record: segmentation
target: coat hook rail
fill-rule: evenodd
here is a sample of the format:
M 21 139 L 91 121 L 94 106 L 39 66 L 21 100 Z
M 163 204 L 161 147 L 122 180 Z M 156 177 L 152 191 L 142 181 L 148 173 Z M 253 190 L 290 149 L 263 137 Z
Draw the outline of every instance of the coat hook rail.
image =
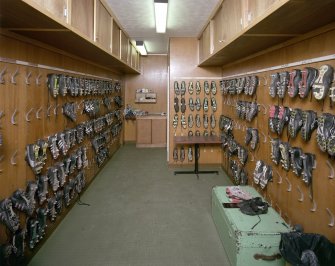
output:
M 17 67 L 15 71 L 11 76 L 11 82 L 12 84 L 16 84 L 16 80 L 15 79 L 19 72 L 19 68 Z

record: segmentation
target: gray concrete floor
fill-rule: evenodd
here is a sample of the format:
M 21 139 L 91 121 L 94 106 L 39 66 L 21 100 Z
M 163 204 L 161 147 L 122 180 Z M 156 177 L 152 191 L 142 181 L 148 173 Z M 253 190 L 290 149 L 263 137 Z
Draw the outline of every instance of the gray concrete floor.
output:
M 165 149 L 138 149 L 133 145 L 125 145 L 119 150 L 102 170 L 80 199 L 91 206 L 76 205 L 72 209 L 30 262 L 30 266 L 51 266 L 68 265 L 75 266 L 96 265 L 161 266 L 203 265 L 210 266 L 223 265 L 228 266 L 229 263 L 215 228 L 211 215 L 211 190 L 214 186 L 231 184 L 221 169 L 219 175 L 213 174 L 200 175 L 199 181 L 195 175 L 174 175 L 173 170 L 167 166 Z

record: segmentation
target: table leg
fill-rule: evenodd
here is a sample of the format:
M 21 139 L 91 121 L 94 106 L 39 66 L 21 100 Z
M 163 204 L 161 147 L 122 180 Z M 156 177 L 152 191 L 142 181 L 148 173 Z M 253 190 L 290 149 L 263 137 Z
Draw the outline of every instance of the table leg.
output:
M 199 148 L 199 144 L 195 144 L 195 152 L 194 156 L 195 160 L 194 171 L 174 171 L 174 175 L 179 174 L 194 174 L 198 177 L 196 178 L 199 179 L 199 174 L 214 173 L 218 174 L 218 171 L 199 171 L 199 167 L 198 163 L 199 157 L 198 159 Z

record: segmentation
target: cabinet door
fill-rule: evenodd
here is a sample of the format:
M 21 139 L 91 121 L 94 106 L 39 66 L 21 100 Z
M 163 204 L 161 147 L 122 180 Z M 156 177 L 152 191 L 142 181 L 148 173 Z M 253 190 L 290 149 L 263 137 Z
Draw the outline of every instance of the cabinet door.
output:
M 115 21 L 113 21 L 112 38 L 112 54 L 117 57 L 120 58 L 120 28 Z
M 105 49 L 110 51 L 111 49 L 111 26 L 112 20 L 111 16 L 107 10 L 100 1 L 96 1 L 96 32 L 95 41 L 105 48 Z
M 59 19 L 64 22 L 67 22 L 68 12 L 67 4 L 67 0 L 31 0 L 34 2 L 40 5 L 42 7 L 41 8 L 46 10 L 52 14 L 58 19 Z
M 240 1 L 232 0 L 227 0 L 223 2 L 222 9 L 222 28 L 223 26 L 222 35 L 222 41 L 223 43 L 227 43 L 231 42 L 233 38 L 234 38 L 241 33 L 242 29 L 242 22 L 241 24 L 242 16 L 242 8 L 241 3 Z
M 278 0 L 250 0 L 244 1 L 242 0 L 243 8 L 243 26 L 246 27 L 253 23 L 257 19 L 262 16 L 275 4 Z
M 128 56 L 128 46 L 129 40 L 126 34 L 121 30 L 120 32 L 121 42 L 121 60 L 129 64 L 131 63 L 129 62 L 127 62 Z
M 85 35 L 91 40 L 93 40 L 94 17 L 94 1 L 92 0 L 72 0 L 71 3 L 72 3 L 71 12 L 71 25 Z
M 210 47 L 211 49 L 210 40 L 210 24 L 208 24 L 208 25 L 205 29 L 200 38 L 199 43 L 199 53 L 200 51 L 199 58 L 200 62 L 204 60 L 209 57 L 210 53 Z
M 166 119 L 153 119 L 152 122 L 152 144 L 162 144 L 162 145 L 166 144 Z
M 151 144 L 151 120 L 149 119 L 137 119 L 137 144 Z

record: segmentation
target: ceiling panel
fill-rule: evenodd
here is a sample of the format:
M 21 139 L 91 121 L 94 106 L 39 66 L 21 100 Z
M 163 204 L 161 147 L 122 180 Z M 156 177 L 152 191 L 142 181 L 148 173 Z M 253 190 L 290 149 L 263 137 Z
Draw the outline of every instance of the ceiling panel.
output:
M 168 41 L 170 37 L 196 37 L 204 26 L 212 12 L 217 5 L 222 0 L 169 0 L 167 27 L 167 32 L 164 34 L 156 33 L 155 28 L 154 13 L 153 0 L 107 0 L 110 7 L 116 17 L 131 39 L 136 40 L 144 40 L 149 53 L 167 53 Z

